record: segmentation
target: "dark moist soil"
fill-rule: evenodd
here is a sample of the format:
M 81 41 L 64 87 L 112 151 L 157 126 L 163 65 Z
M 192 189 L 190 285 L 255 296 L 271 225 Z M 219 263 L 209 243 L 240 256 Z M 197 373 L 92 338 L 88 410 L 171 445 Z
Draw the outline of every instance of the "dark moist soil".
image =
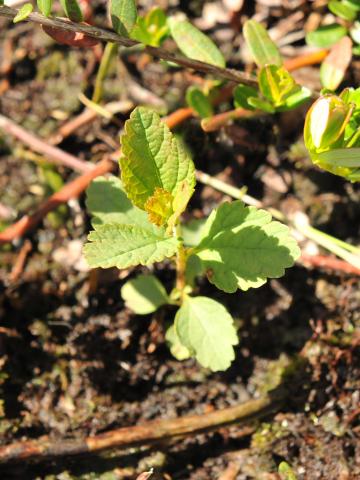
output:
M 119 290 L 126 279 L 142 270 L 89 272 L 81 258 L 81 246 L 90 227 L 83 196 L 48 216 L 28 237 L 32 248 L 21 277 L 11 282 L 10 273 L 24 239 L 0 249 L 0 445 L 47 434 L 51 439 L 80 438 L 114 428 L 140 424 L 146 420 L 204 413 L 240 403 L 260 395 L 279 384 L 288 366 L 294 375 L 290 398 L 280 412 L 254 424 L 247 434 L 237 426 L 161 445 L 31 464 L 24 462 L 0 467 L 0 479 L 96 479 L 109 480 L 132 478 L 154 466 L 154 479 L 277 479 L 277 464 L 286 459 L 301 480 L 343 480 L 360 478 L 360 298 L 358 277 L 295 266 L 280 280 L 272 280 L 259 289 L 228 295 L 213 288 L 206 280 L 200 280 L 199 291 L 223 303 L 235 318 L 241 339 L 231 369 L 214 375 L 191 360 L 180 362 L 172 358 L 164 342 L 164 332 L 175 312 L 167 308 L 153 316 L 136 317 L 123 305 Z M 282 209 L 296 206 L 308 215 L 312 225 L 351 243 L 359 244 L 360 188 L 314 168 L 306 158 L 301 138 L 305 108 L 294 112 L 254 121 L 238 122 L 212 134 L 204 134 L 195 118 L 177 130 L 192 151 L 196 167 L 232 184 L 248 186 L 249 193 L 269 205 Z M 6 36 L 12 35 L 12 67 L 0 100 L 1 113 L 44 138 L 50 137 L 64 121 L 82 110 L 77 93 L 91 94 L 96 68 L 93 51 L 69 49 L 55 44 L 36 27 L 25 24 L 10 26 L 0 19 L 0 62 L 4 62 Z M 43 160 L 4 134 L 0 139 L 0 180 L 1 204 L 9 207 L 8 218 L 1 221 L 1 229 L 25 213 L 34 210 L 41 200 L 76 175 L 67 169 L 44 166 Z M 184 90 L 196 77 L 153 60 L 139 73 L 139 54 L 121 56 L 135 83 L 142 86 L 149 102 L 168 107 L 171 111 L 183 105 Z M 291 2 L 247 2 L 233 26 L 216 23 L 209 31 L 227 55 L 231 66 L 242 68 L 239 35 L 234 26 L 257 11 L 271 28 L 293 13 Z M 100 118 L 90 125 L 79 129 L 59 146 L 84 159 L 95 161 L 116 148 L 119 128 L 115 123 Z M 124 84 L 115 66 L 105 84 L 105 101 L 124 99 L 142 103 L 133 87 Z M 225 196 L 207 187 L 199 186 L 191 204 L 193 217 L 206 216 Z M 168 12 L 183 10 L 191 17 L 203 17 L 203 1 L 182 2 L 179 6 L 175 0 Z M 155 271 L 170 291 L 174 277 L 173 267 L 166 262 L 155 266 Z M 318 69 L 301 70 L 302 82 L 318 88 Z M 296 2 L 304 15 L 300 29 L 311 12 L 312 2 Z M 105 13 L 99 1 L 94 3 L 97 22 L 105 22 Z M 348 74 L 356 84 L 357 61 Z M 225 477 L 229 464 L 239 472 Z M 122 124 L 129 113 L 116 116 Z

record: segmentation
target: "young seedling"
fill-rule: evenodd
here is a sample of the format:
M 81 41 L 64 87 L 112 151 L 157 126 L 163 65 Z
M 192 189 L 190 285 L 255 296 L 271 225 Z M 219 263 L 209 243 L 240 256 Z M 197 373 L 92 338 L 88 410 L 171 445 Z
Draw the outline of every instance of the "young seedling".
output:
M 239 107 L 251 110 L 261 110 L 268 113 L 273 113 L 277 111 L 284 111 L 296 108 L 310 98 L 311 94 L 310 90 L 297 84 L 293 77 L 283 66 L 283 60 L 277 47 L 271 39 L 263 26 L 254 20 L 248 20 L 244 25 L 243 33 L 248 47 L 259 69 L 258 76 L 259 92 L 254 88 L 244 85 L 238 85 L 234 91 L 234 101 L 235 107 Z
M 166 336 L 173 354 L 180 359 L 193 356 L 204 366 L 214 371 L 227 369 L 234 358 L 234 347 L 238 342 L 237 332 L 231 315 L 222 304 L 208 297 L 194 295 L 196 291 L 195 276 L 204 275 L 218 288 L 228 293 L 261 286 L 270 278 L 282 277 L 285 269 L 293 265 L 300 252 L 296 242 L 285 225 L 272 220 L 270 214 L 263 210 L 245 206 L 242 201 L 221 204 L 206 220 L 197 224 L 194 232 L 194 222 L 182 226 L 180 219 L 194 191 L 196 181 L 194 164 L 187 151 L 155 112 L 140 106 L 133 111 L 121 137 L 122 153 L 120 160 L 121 180 L 115 177 L 96 179 L 89 188 L 87 194 L 87 206 L 93 217 L 92 221 L 93 229 L 83 250 L 90 267 L 116 267 L 122 269 L 139 265 L 148 266 L 167 258 L 173 261 L 176 267 L 176 284 L 169 294 L 155 276 L 142 274 L 127 282 L 122 289 L 122 295 L 128 307 L 138 314 L 149 314 L 166 303 L 178 306 L 174 322 L 167 331 Z

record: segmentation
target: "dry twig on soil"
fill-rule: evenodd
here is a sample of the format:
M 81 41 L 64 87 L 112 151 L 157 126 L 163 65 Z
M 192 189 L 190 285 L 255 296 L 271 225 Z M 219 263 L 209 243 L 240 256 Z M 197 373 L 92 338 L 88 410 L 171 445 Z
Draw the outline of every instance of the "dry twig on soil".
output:
M 167 420 L 156 420 L 130 427 L 121 428 L 83 439 L 65 440 L 50 440 L 46 438 L 13 443 L 6 446 L 0 447 L 0 464 L 12 461 L 21 461 L 33 459 L 37 460 L 68 455 L 73 455 L 100 451 L 113 448 L 126 448 L 136 445 L 144 445 L 173 438 L 179 438 L 213 430 L 236 423 L 246 423 L 263 417 L 279 409 L 283 403 L 285 393 L 280 391 L 274 395 L 270 394 L 262 398 L 251 400 L 242 404 L 205 414 L 188 416 Z

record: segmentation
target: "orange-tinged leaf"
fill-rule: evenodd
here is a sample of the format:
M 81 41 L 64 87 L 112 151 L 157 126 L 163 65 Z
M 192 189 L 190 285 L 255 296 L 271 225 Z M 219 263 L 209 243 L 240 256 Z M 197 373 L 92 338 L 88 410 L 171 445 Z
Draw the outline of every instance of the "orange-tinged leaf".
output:
M 322 85 L 329 90 L 336 90 L 342 81 L 352 58 L 352 41 L 347 35 L 341 39 L 332 47 L 330 52 L 322 64 L 320 72 Z
M 150 222 L 158 226 L 162 226 L 166 224 L 169 218 L 173 212 L 173 197 L 171 193 L 162 188 L 157 187 L 155 190 L 153 195 L 149 197 L 145 204 L 145 210 L 148 214 Z
M 95 45 L 100 42 L 98 40 L 80 32 L 74 32 L 62 30 L 52 27 L 43 25 L 42 27 L 45 33 L 47 34 L 57 42 L 63 44 L 74 47 L 83 48 L 87 48 L 91 47 Z

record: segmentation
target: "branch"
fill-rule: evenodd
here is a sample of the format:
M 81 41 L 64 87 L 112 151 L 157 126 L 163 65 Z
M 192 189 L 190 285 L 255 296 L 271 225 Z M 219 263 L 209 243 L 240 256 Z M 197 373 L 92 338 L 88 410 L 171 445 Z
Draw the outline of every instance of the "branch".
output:
M 56 147 L 52 146 L 33 134 L 27 131 L 22 127 L 18 125 L 8 118 L 0 114 L 0 130 L 15 137 L 34 151 L 41 154 L 50 161 L 56 164 L 65 166 L 77 171 L 84 172 L 88 172 L 92 170 L 93 166 L 90 162 L 83 161 L 72 155 Z
M 74 23 L 68 20 L 57 18 L 48 18 L 38 13 L 32 13 L 24 20 L 26 21 L 57 29 L 78 33 L 82 33 L 90 37 L 106 42 L 112 42 L 124 47 L 142 46 L 143 51 L 153 56 L 206 74 L 210 74 L 233 82 L 257 87 L 257 81 L 251 75 L 228 68 L 222 68 L 203 62 L 186 58 L 182 56 L 174 54 L 165 49 L 150 46 L 146 46 L 139 42 L 129 38 L 122 37 L 112 31 L 84 24 Z M 2 5 L 0 8 L 0 16 L 8 18 L 12 20 L 19 11 Z
M 65 440 L 50 440 L 46 438 L 34 440 L 16 442 L 6 446 L 0 447 L 0 463 L 32 459 L 42 459 L 100 451 L 111 448 L 127 448 L 137 445 L 144 445 L 169 439 L 183 437 L 213 430 L 235 423 L 245 423 L 262 417 L 274 411 L 278 411 L 284 401 L 285 392 L 281 390 L 274 394 L 270 394 L 262 398 L 251 400 L 242 404 L 205 414 L 188 416 L 172 419 L 151 421 L 135 426 L 120 428 L 83 439 Z

